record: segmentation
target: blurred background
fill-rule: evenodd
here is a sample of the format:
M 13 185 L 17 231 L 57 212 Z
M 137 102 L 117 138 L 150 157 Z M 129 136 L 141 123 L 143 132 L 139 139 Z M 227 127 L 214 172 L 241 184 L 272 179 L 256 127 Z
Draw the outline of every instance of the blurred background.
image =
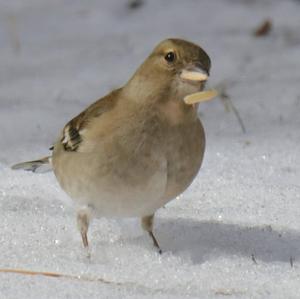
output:
M 35 268 L 84 271 L 98 273 L 99 266 L 107 276 L 123 281 L 132 276 L 133 283 L 146 286 L 150 277 L 160 282 L 134 294 L 143 293 L 145 298 L 157 288 L 164 294 L 179 298 L 202 295 L 211 298 L 225 295 L 266 299 L 271 294 L 273 298 L 296 298 L 300 272 L 298 263 L 300 255 L 300 0 L 123 0 L 117 1 L 97 0 L 0 0 L 0 196 L 1 218 L 5 220 L 0 234 L 4 255 L 0 261 L 6 265 L 25 265 Z M 113 89 L 125 83 L 158 42 L 169 37 L 176 37 L 189 40 L 202 46 L 211 57 L 212 67 L 209 86 L 218 89 L 220 94 L 214 101 L 200 105 L 199 115 L 204 125 L 207 137 L 207 146 L 204 164 L 194 183 L 181 199 L 173 202 L 159 213 L 157 225 L 157 235 L 168 254 L 160 264 L 143 234 L 130 222 L 120 226 L 120 222 L 99 221 L 93 235 L 98 248 L 103 246 L 109 251 L 104 264 L 100 260 L 96 268 L 88 268 L 80 258 L 79 238 L 73 222 L 73 210 L 59 205 L 63 196 L 51 174 L 33 175 L 10 171 L 9 166 L 13 163 L 46 155 L 64 124 L 90 104 Z M 109 288 L 101 291 L 118 298 L 118 291 L 113 295 Z M 15 250 L 15 246 L 27 251 L 26 257 L 22 258 L 24 252 Z M 29 233 L 32 242 L 27 242 L 23 236 Z M 282 281 L 286 288 L 280 287 L 275 281 Z M 49 256 L 58 258 L 47 264 Z M 36 252 L 35 242 L 39 242 L 39 253 Z M 130 292 L 125 290 L 122 296 L 129 296 Z M 49 249 L 41 249 L 46 243 Z M 37 226 L 45 229 L 36 231 Z M 256 260 L 260 266 L 255 268 Z

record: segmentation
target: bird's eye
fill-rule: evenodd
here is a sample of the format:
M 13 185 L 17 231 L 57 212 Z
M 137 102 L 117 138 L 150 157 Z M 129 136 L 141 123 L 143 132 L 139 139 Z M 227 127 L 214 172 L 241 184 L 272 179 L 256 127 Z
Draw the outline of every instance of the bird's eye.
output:
M 165 58 L 165 60 L 169 63 L 171 63 L 175 61 L 176 57 L 175 53 L 172 51 L 171 51 L 167 53 L 164 58 Z

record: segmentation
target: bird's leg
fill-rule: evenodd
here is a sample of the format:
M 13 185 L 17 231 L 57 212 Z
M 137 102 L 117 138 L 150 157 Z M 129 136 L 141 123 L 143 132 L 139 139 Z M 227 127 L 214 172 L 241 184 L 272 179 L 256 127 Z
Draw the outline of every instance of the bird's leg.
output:
M 77 223 L 79 231 L 81 234 L 83 244 L 86 249 L 88 249 L 89 244 L 88 243 L 88 239 L 87 234 L 91 217 L 92 211 L 91 207 L 87 206 L 86 206 L 77 211 Z
M 153 241 L 154 246 L 157 248 L 159 253 L 160 253 L 161 255 L 162 251 L 153 233 L 153 226 L 154 214 L 152 215 L 143 217 L 141 220 L 141 224 L 143 229 L 148 232 Z

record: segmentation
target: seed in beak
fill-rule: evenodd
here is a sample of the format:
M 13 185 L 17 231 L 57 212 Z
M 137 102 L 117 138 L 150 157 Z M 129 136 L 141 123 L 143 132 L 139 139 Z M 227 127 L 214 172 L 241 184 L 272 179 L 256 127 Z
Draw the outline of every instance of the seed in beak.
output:
M 215 90 L 206 90 L 200 92 L 194 93 L 185 97 L 184 98 L 184 102 L 189 105 L 191 105 L 202 102 L 211 100 L 212 99 L 218 95 L 217 91 Z
M 192 81 L 200 81 L 198 82 L 206 81 L 208 79 L 208 75 L 200 71 L 192 70 L 183 70 L 180 75 L 181 79 Z

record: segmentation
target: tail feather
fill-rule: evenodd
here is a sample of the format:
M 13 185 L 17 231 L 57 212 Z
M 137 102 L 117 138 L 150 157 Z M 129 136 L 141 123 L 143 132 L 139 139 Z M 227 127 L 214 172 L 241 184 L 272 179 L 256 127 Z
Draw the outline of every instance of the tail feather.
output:
M 51 159 L 51 157 L 49 156 L 37 160 L 19 163 L 12 166 L 11 168 L 14 170 L 19 170 L 21 169 L 27 171 L 31 171 L 35 173 L 42 173 L 47 172 L 52 170 Z

